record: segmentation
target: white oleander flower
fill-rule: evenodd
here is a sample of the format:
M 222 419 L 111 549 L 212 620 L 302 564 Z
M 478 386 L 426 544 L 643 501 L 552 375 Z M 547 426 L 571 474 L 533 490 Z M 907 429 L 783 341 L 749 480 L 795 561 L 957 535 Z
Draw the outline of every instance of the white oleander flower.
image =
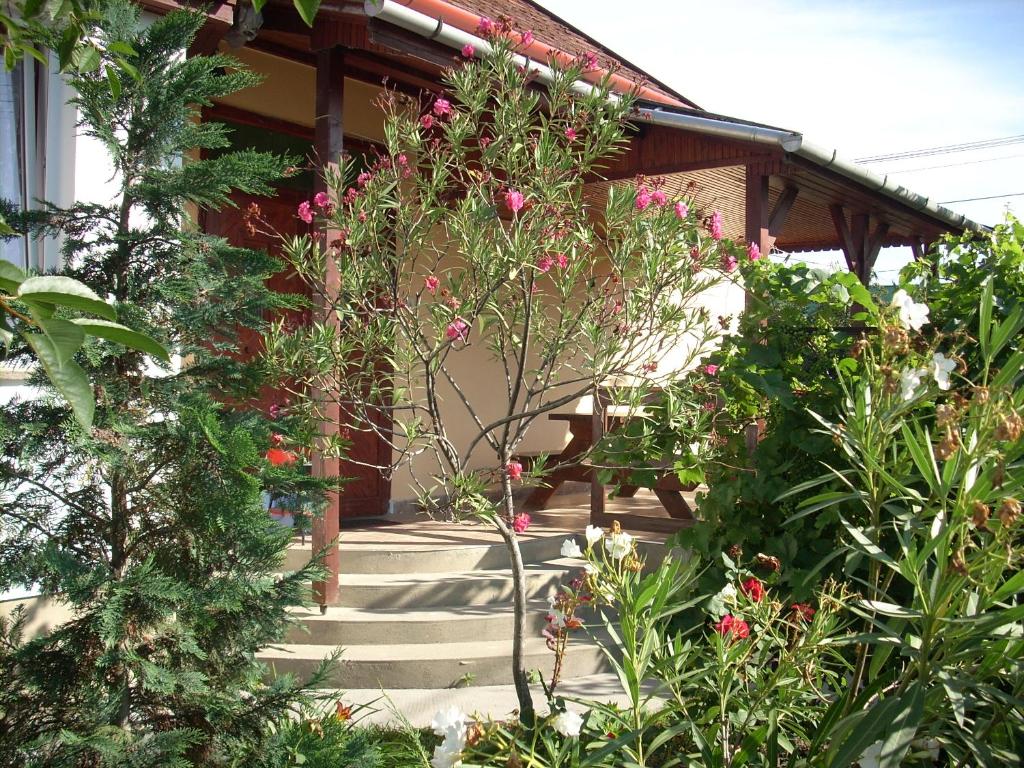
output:
M 728 583 L 717 593 L 717 597 L 721 598 L 724 601 L 735 601 L 737 597 L 737 589 L 732 583 Z
M 583 719 L 580 714 L 572 710 L 566 710 L 559 713 L 553 722 L 553 726 L 557 732 L 566 737 L 579 737 L 583 721 Z
M 431 726 L 435 734 L 441 736 L 445 736 L 449 731 L 453 731 L 465 733 L 467 715 L 454 705 L 446 709 L 438 711 L 431 722 Z
M 591 525 L 588 525 L 585 531 L 585 536 L 587 540 L 588 546 L 591 546 L 603 537 L 604 533 L 603 529 L 599 527 Z
M 908 369 L 901 372 L 900 377 L 901 395 L 904 401 L 909 401 L 913 399 L 917 391 L 921 387 L 921 379 L 929 373 L 926 369 Z
M 926 304 L 914 302 L 905 290 L 901 289 L 894 294 L 890 305 L 898 310 L 900 322 L 903 327 L 919 331 L 924 324 L 928 322 L 929 308 Z
M 561 548 L 561 553 L 562 557 L 571 558 L 580 558 L 583 556 L 583 552 L 575 540 L 576 539 L 569 538 L 564 541 Z
M 435 748 L 430 764 L 432 768 L 457 768 L 462 765 L 461 758 L 461 754 L 465 744 L 465 738 L 464 734 L 461 738 L 456 737 L 454 732 L 449 732 L 442 743 Z
M 941 352 L 937 352 L 933 354 L 931 366 L 931 372 L 940 389 L 943 390 L 949 390 L 951 385 L 950 378 L 951 373 L 956 369 L 957 364 L 955 360 L 948 358 Z
M 612 558 L 618 560 L 622 559 L 631 552 L 632 548 L 633 537 L 629 534 L 624 532 L 614 533 L 609 535 L 605 542 L 606 549 Z

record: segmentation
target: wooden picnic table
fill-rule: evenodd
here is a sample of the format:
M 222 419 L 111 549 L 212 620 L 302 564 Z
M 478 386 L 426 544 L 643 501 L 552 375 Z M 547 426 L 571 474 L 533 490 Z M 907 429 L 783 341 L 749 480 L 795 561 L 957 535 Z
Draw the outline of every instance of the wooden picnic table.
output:
M 544 479 L 545 485 L 535 488 L 527 498 L 525 503 L 527 508 L 533 510 L 543 510 L 559 487 L 566 481 L 589 482 L 591 486 L 591 516 L 595 521 L 604 516 L 604 484 L 598 480 L 598 473 L 589 465 L 582 463 L 582 459 L 605 431 L 612 430 L 626 422 L 625 417 L 607 414 L 602 418 L 589 413 L 556 413 L 548 415 L 550 420 L 567 422 L 571 437 L 570 441 L 560 453 L 550 457 L 550 464 L 556 467 L 561 464 L 568 465 L 557 469 Z M 673 520 L 693 521 L 694 517 L 691 509 L 681 493 L 695 489 L 696 484 L 683 485 L 671 468 L 666 468 L 652 489 L 662 505 Z M 627 498 L 633 497 L 640 487 L 623 482 L 620 486 L 619 496 Z

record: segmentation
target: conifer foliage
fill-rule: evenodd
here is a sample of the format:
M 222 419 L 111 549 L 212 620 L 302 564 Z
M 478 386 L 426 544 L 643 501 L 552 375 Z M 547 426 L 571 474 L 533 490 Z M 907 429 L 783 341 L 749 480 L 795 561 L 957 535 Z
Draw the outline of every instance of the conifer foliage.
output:
M 295 159 L 248 151 L 201 155 L 230 145 L 225 127 L 195 120 L 197 108 L 257 81 L 228 56 L 184 56 L 203 19 L 202 14 L 175 12 L 144 28 L 131 4 L 114 2 L 94 33 L 105 56 L 130 60 L 130 70 L 107 63 L 73 77 L 82 123 L 80 131 L 101 141 L 113 161 L 120 194 L 111 205 L 81 204 L 9 220 L 13 227 L 37 236 L 58 232 L 64 235 L 64 273 L 111 300 L 119 322 L 150 336 L 185 362 L 175 367 L 108 339 L 89 338 L 75 357 L 97 390 L 93 428 L 85 429 L 41 373 L 37 379 L 45 397 L 0 408 L 0 588 L 36 583 L 44 594 L 69 605 L 72 619 L 32 639 L 17 618 L 0 627 L 0 763 L 13 765 L 140 766 L 244 764 L 271 741 L 269 723 L 303 701 L 304 689 L 287 679 L 266 683 L 254 655 L 259 648 L 281 639 L 288 625 L 288 607 L 301 601 L 317 566 L 279 577 L 290 532 L 270 522 L 262 498 L 266 490 L 316 495 L 323 482 L 302 477 L 298 462 L 271 467 L 264 456 L 270 444 L 300 442 L 274 410 L 277 421 L 244 406 L 267 381 L 236 350 L 238 326 L 259 329 L 275 311 L 296 308 L 302 299 L 268 291 L 264 281 L 282 266 L 268 254 L 237 248 L 197 230 L 188 213 L 228 205 L 232 190 L 264 195 Z

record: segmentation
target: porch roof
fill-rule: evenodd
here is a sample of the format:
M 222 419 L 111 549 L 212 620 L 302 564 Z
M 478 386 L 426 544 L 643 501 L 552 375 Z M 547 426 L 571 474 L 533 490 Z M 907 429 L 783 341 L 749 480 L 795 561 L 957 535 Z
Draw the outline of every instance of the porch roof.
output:
M 763 251 L 773 247 L 789 252 L 842 249 L 851 268 L 867 280 L 879 247 L 909 245 L 917 252 L 947 232 L 982 231 L 986 228 L 890 181 L 842 160 L 836 152 L 810 145 L 800 133 L 704 111 L 530 0 L 415 0 L 323 3 L 312 30 L 305 26 L 288 0 L 269 0 L 252 47 L 315 66 L 316 52 L 339 46 L 347 48 L 346 76 L 378 84 L 385 77 L 392 86 L 412 91 L 440 89 L 442 71 L 458 59 L 459 40 L 475 40 L 482 47 L 487 42 L 473 36 L 479 16 L 513 15 L 519 28 L 532 28 L 538 40 L 560 43 L 554 54 L 563 56 L 598 47 L 603 55 L 601 64 L 618 70 L 624 81 L 642 81 L 640 119 L 630 139 L 630 148 L 588 185 L 591 197 L 598 201 L 610 182 L 642 175 L 661 178 L 668 191 L 691 196 L 700 208 L 721 210 L 727 236 L 759 242 Z M 212 5 L 209 23 L 196 47 L 215 47 L 231 27 L 235 6 L 223 2 Z M 189 0 L 140 0 L 141 4 L 161 12 L 184 4 Z M 404 22 L 374 10 L 384 4 L 401 12 Z M 544 70 L 533 57 L 527 65 Z M 538 41 L 540 51 L 551 49 Z

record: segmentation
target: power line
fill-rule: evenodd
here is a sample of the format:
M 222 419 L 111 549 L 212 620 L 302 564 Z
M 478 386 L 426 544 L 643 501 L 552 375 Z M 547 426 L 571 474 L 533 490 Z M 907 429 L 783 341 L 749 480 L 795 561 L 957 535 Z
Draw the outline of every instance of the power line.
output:
M 1024 158 L 1024 154 L 1016 154 L 1014 155 L 1006 155 L 990 158 L 937 165 L 899 169 L 895 169 L 888 172 L 893 174 L 932 170 L 971 165 L 1006 160 Z
M 1000 195 L 983 196 L 963 199 L 946 201 L 941 201 L 939 205 L 987 200 L 1013 197 L 1024 196 L 1024 192 L 1020 192 L 1016 193 L 1012 193 Z
M 927 148 L 918 149 L 866 157 L 856 159 L 855 162 L 866 164 L 921 157 L 990 148 L 1024 143 L 1024 134 L 1012 136 Z

